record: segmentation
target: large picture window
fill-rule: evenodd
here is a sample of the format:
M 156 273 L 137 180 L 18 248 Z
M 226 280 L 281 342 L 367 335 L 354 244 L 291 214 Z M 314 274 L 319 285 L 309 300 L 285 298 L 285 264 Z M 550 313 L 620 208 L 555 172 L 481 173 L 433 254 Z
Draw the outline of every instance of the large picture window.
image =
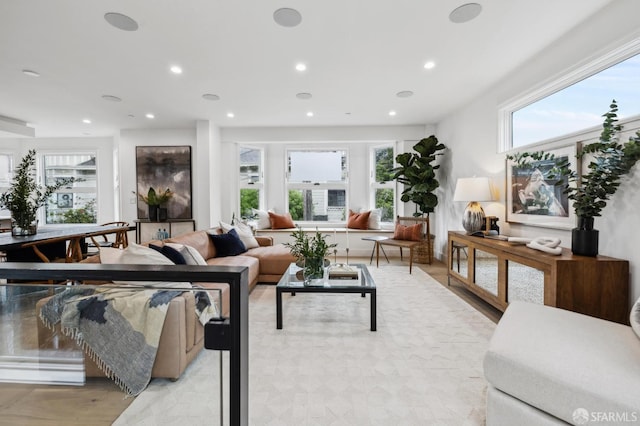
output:
M 45 184 L 49 185 L 55 184 L 59 179 L 74 177 L 79 180 L 69 186 L 61 188 L 52 195 L 45 207 L 45 224 L 75 223 L 97 223 L 97 178 L 96 153 L 85 154 L 46 154 L 42 156 Z
M 347 190 L 347 179 L 348 175 L 347 152 L 342 150 L 288 150 L 287 155 L 287 172 L 288 210 L 294 220 L 303 221 L 337 222 L 346 220 Z
M 620 108 L 619 115 L 622 119 L 640 114 L 640 39 L 625 45 L 601 58 L 597 58 L 581 68 L 568 72 L 563 76 L 513 102 L 501 109 L 502 150 L 507 150 L 537 143 L 550 141 L 602 124 L 602 114 L 607 111 L 612 100 L 616 100 Z
M 13 168 L 12 161 L 12 155 L 8 154 L 0 154 L 0 193 L 3 193 L 9 190 L 11 184 L 12 178 L 12 172 Z M 0 218 L 10 217 L 10 213 L 8 210 L 0 209 Z

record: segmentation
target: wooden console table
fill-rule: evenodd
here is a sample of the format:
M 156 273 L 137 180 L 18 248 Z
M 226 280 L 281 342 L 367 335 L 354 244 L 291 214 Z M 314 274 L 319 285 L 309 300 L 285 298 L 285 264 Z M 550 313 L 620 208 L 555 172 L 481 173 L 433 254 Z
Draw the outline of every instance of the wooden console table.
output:
M 562 254 L 557 256 L 530 249 L 523 245 L 514 245 L 502 240 L 470 236 L 461 231 L 448 231 L 448 279 L 453 277 L 478 296 L 498 309 L 504 311 L 510 300 L 510 272 L 517 268 L 531 271 L 530 276 L 539 277 L 543 282 L 531 284 L 541 286 L 540 291 L 542 299 L 540 303 L 624 324 L 629 324 L 629 261 L 604 256 L 590 257 L 573 255 L 569 249 L 564 248 Z M 467 258 L 462 264 L 454 262 L 452 252 L 466 247 Z M 495 277 L 496 282 L 486 285 L 487 277 Z M 487 269 L 481 272 L 480 265 Z
M 135 219 L 136 233 L 136 243 L 140 244 L 141 243 L 157 239 L 156 236 L 158 229 L 165 230 L 168 234 L 169 237 L 175 237 L 186 233 L 195 231 L 195 219 L 168 219 L 165 221 L 160 222 L 156 221 L 151 221 L 147 219 Z

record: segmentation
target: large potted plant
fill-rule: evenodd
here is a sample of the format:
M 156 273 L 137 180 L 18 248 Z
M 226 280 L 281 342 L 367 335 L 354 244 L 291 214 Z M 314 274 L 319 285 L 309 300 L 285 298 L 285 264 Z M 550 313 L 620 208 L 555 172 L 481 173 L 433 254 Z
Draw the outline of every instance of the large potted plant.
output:
M 285 246 L 289 247 L 291 254 L 298 260 L 297 264 L 303 268 L 303 273 L 304 281 L 307 282 L 313 279 L 320 279 L 324 277 L 324 271 L 329 262 L 327 258 L 330 249 L 337 246 L 335 243 L 329 244 L 325 241 L 326 235 L 321 234 L 317 229 L 313 236 L 309 237 L 306 232 L 299 227 L 290 235 L 294 238 L 294 243 L 284 243 Z
M 417 206 L 413 216 L 419 217 L 433 212 L 438 203 L 438 199 L 434 192 L 439 187 L 439 183 L 435 176 L 435 171 L 441 166 L 433 164 L 438 155 L 443 155 L 437 152 L 446 149 L 444 144 L 439 143 L 437 138 L 433 135 L 421 140 L 412 148 L 417 152 L 409 152 L 400 154 L 396 156 L 396 162 L 400 165 L 393 169 L 393 178 L 405 186 L 401 194 L 401 199 L 404 203 L 411 201 Z
M 11 213 L 11 227 L 13 236 L 25 236 L 37 234 L 37 212 L 39 208 L 45 205 L 53 193 L 62 187 L 70 184 L 78 180 L 73 178 L 66 178 L 57 180 L 55 184 L 42 186 L 36 183 L 35 174 L 35 166 L 36 150 L 29 150 L 16 169 L 13 178 L 10 189 L 6 192 L 0 195 L 0 207 L 8 209 Z
M 563 191 L 573 203 L 573 208 L 577 217 L 577 227 L 572 230 L 572 252 L 579 255 L 594 256 L 598 255 L 598 246 L 599 232 L 594 227 L 594 218 L 600 216 L 607 202 L 619 187 L 623 176 L 629 173 L 640 158 L 640 130 L 625 143 L 619 142 L 619 135 L 622 129 L 621 125 L 617 124 L 617 103 L 613 99 L 608 112 L 604 114 L 603 128 L 598 141 L 584 146 L 576 156 L 579 162 L 587 155 L 590 160 L 587 166 L 587 172 L 580 177 L 575 170 L 571 170 L 568 161 L 562 162 L 552 169 L 549 177 L 556 185 L 561 184 L 565 185 Z M 525 165 L 540 159 L 553 159 L 554 155 L 541 151 L 511 155 L 506 156 L 520 165 Z

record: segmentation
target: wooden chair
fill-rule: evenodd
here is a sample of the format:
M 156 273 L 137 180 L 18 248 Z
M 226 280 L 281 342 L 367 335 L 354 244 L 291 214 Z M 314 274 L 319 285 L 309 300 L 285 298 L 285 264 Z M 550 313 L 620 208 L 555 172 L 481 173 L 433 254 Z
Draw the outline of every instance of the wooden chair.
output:
M 93 254 L 97 254 L 99 247 L 107 247 L 126 248 L 128 245 L 128 239 L 127 230 L 123 230 L 121 231 L 115 232 L 115 237 L 114 241 L 109 241 L 106 234 L 102 235 L 103 241 L 97 241 L 92 235 L 90 238 L 92 242 L 88 244 L 87 253 L 89 255 Z M 123 221 L 116 221 L 112 222 L 101 224 L 101 226 L 114 226 L 125 227 L 128 229 L 130 223 Z M 90 254 L 88 249 L 95 248 Z
M 412 224 L 421 223 L 422 225 L 421 238 L 419 241 L 407 240 L 398 240 L 393 238 L 382 240 L 377 242 L 378 248 L 376 258 L 377 265 L 378 265 L 379 253 L 379 246 L 389 246 L 398 247 L 400 250 L 401 260 L 403 260 L 403 249 L 408 248 L 410 252 L 409 265 L 409 270 L 411 275 L 415 249 L 421 245 L 427 243 L 428 259 L 428 263 L 431 264 L 432 260 L 432 256 L 431 239 L 429 219 L 428 217 L 402 217 L 398 216 L 396 219 L 396 226 L 404 222 Z

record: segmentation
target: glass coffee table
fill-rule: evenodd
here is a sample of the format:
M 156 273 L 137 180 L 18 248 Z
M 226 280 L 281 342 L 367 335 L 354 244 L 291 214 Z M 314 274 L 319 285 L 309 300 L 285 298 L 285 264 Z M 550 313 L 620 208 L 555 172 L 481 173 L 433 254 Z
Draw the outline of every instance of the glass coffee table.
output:
M 360 293 L 363 298 L 369 293 L 370 299 L 370 327 L 371 331 L 376 331 L 377 326 L 376 321 L 376 288 L 375 283 L 368 270 L 366 264 L 350 264 L 351 267 L 359 269 L 360 273 L 357 279 L 321 279 L 315 280 L 305 283 L 302 277 L 302 268 L 298 267 L 293 262 L 289 267 L 276 286 L 276 311 L 277 329 L 282 329 L 283 325 L 282 310 L 282 293 L 289 293 L 294 296 L 298 293 Z

